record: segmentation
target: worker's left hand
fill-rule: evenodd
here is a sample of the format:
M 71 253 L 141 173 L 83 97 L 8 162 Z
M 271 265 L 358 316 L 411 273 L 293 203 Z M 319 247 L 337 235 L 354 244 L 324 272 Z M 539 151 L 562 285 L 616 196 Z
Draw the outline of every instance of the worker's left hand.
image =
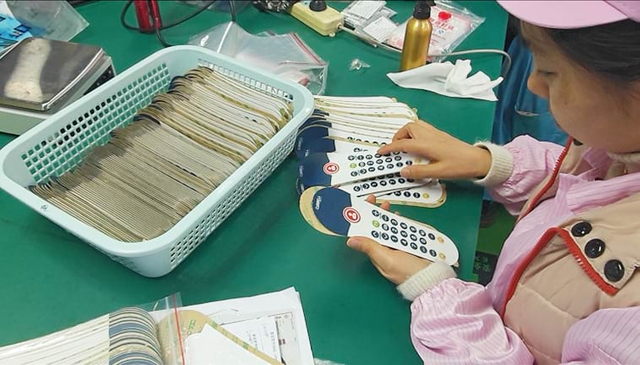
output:
M 383 246 L 371 239 L 364 237 L 350 237 L 346 244 L 351 248 L 363 252 L 368 255 L 371 261 L 378 271 L 386 278 L 397 285 L 401 284 L 411 276 L 420 271 L 429 265 L 430 261 L 415 256 L 408 253 Z M 389 210 L 390 205 L 387 201 L 381 204 L 381 208 L 385 210 Z M 366 200 L 374 205 L 376 201 L 375 196 L 370 196 Z

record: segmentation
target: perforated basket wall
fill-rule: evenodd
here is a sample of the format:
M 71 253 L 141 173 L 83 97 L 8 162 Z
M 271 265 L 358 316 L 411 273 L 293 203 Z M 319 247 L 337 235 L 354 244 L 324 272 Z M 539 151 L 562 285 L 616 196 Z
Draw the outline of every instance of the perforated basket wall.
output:
M 162 50 L 141 62 L 20 137 L 0 151 L 0 187 L 59 225 L 84 240 L 116 261 L 143 275 L 155 277 L 168 273 L 180 263 L 226 219 L 277 167 L 293 149 L 296 131 L 313 110 L 313 97 L 305 88 L 252 68 L 240 65 L 233 60 L 201 48 L 190 46 L 180 46 Z M 167 90 L 172 78 L 198 65 L 206 66 L 240 81 L 257 90 L 291 100 L 294 105 L 294 117 L 287 125 L 202 202 L 166 233 L 150 241 L 135 243 L 126 243 L 115 240 L 82 223 L 30 192 L 27 187 L 35 183 L 45 182 L 74 168 L 92 147 L 104 144 L 109 140 L 111 131 L 130 122 L 137 111 L 149 104 L 154 96 Z

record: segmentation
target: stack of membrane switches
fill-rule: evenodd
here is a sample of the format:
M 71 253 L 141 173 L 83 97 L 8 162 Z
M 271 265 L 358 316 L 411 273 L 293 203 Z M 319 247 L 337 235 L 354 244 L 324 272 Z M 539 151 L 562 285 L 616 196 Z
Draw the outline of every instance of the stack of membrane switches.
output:
M 45 183 L 29 187 L 33 192 L 79 220 L 116 239 L 127 242 L 138 242 L 154 238 L 165 232 L 188 213 L 283 127 L 292 118 L 293 108 L 291 102 L 253 89 L 238 81 L 205 67 L 199 67 L 172 81 L 168 92 L 155 97 L 150 105 L 139 111 L 132 122 L 127 126 L 114 130 L 107 144 L 92 149 L 76 168 Z
M 401 178 L 400 170 L 414 162 L 410 159 L 405 159 L 399 154 L 383 156 L 377 154 L 378 149 L 391 141 L 395 133 L 406 124 L 419 120 L 414 109 L 389 97 L 337 97 L 317 96 L 315 100 L 315 111 L 299 130 L 295 148 L 299 163 L 299 173 L 297 188 L 300 194 L 311 186 L 336 186 L 358 197 L 373 195 L 385 201 L 395 204 L 435 207 L 442 205 L 446 199 L 445 187 L 436 180 L 416 180 Z
M 365 236 L 383 245 L 433 261 L 438 261 L 457 266 L 459 252 L 451 239 L 431 226 L 385 211 L 365 199 L 372 194 L 378 200 L 396 204 L 435 207 L 442 205 L 446 198 L 444 186 L 437 181 L 429 179 L 419 180 L 405 178 L 399 173 L 408 166 L 429 163 L 425 158 L 401 152 L 396 152 L 383 155 L 377 152 L 380 147 L 391 142 L 395 134 L 408 123 L 419 121 L 414 109 L 387 97 L 315 97 L 315 111 L 299 130 L 295 147 L 299 159 L 297 188 L 300 195 L 300 211 L 307 222 L 321 233 L 337 236 Z

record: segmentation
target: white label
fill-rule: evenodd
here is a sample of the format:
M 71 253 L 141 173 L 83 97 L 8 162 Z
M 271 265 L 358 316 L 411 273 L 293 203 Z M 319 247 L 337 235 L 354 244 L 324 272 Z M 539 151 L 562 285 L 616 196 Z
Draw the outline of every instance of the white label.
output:
M 368 19 L 380 9 L 386 5 L 386 1 L 364 1 L 360 0 L 353 3 L 346 12 L 347 15 L 352 15 L 366 19 Z
M 387 18 L 381 17 L 376 20 L 365 27 L 363 31 L 375 39 L 380 42 L 384 42 L 397 27 L 395 23 Z

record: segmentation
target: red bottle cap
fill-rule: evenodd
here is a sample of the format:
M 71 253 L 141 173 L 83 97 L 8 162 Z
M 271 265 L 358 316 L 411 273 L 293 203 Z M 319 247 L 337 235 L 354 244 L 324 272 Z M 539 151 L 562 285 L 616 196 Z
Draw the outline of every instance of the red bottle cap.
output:
M 440 11 L 438 15 L 438 18 L 444 21 L 445 21 L 451 18 L 452 16 L 452 14 L 444 11 Z

